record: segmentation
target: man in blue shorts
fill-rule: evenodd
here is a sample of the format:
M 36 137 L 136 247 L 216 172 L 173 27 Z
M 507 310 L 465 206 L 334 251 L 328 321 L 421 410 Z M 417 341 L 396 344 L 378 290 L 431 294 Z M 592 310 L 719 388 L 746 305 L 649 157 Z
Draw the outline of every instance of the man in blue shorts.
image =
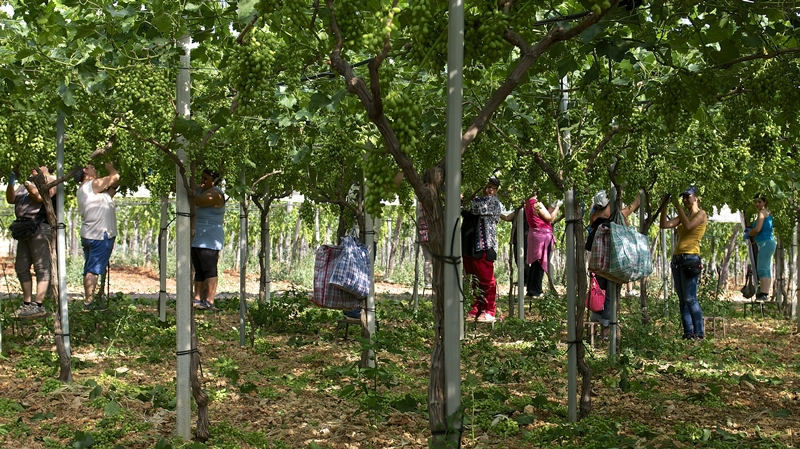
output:
M 99 177 L 94 165 L 90 164 L 75 174 L 75 180 L 79 185 L 77 193 L 77 199 L 79 212 L 82 218 L 80 233 L 85 260 L 84 271 L 84 289 L 85 293 L 83 309 L 87 311 L 97 307 L 92 302 L 99 275 L 106 271 L 117 234 L 116 209 L 113 199 L 121 176 L 110 161 L 104 165 L 108 175 L 104 177 Z

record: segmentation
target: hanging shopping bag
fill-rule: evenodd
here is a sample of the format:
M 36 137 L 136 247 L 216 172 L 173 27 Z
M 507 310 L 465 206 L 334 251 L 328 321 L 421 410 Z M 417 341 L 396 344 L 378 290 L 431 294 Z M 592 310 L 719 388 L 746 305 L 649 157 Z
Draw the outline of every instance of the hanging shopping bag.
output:
M 366 297 L 369 293 L 370 287 L 370 263 L 369 252 L 366 246 L 358 241 L 355 237 L 349 236 L 345 236 L 342 241 L 342 251 L 335 262 L 333 271 L 330 279 L 330 283 L 347 292 L 351 293 L 357 297 L 362 298 Z
M 597 273 L 607 273 L 610 266 L 609 254 L 610 248 L 609 227 L 605 224 L 598 226 L 598 228 L 592 232 L 594 232 L 594 240 L 591 249 L 589 263 L 589 271 Z
M 590 311 L 598 313 L 602 312 L 604 310 L 604 306 L 606 293 L 600 286 L 595 276 L 592 272 L 590 275 L 590 288 L 586 300 L 586 306 Z
M 330 309 L 351 310 L 361 306 L 361 300 L 354 295 L 341 289 L 330 283 L 331 276 L 333 272 L 336 259 L 340 256 L 343 250 L 343 246 L 322 245 L 317 249 L 315 257 L 313 292 L 311 300 L 317 306 Z
M 631 227 L 611 222 L 609 227 L 610 232 L 609 265 L 608 272 L 614 278 L 620 279 L 624 282 L 636 281 L 652 274 L 652 263 L 650 259 L 649 244 L 648 238 Z

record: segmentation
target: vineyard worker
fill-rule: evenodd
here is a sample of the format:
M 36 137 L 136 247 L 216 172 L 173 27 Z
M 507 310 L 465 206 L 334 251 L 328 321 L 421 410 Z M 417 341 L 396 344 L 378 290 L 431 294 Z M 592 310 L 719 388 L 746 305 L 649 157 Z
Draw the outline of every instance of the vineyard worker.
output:
M 586 251 L 591 251 L 594 241 L 595 232 L 599 226 L 612 222 L 610 202 L 606 190 L 599 190 L 593 198 L 593 204 L 590 219 L 589 233 L 585 247 Z M 598 275 L 596 277 L 598 284 L 605 292 L 605 298 L 603 312 L 591 312 L 590 321 L 599 322 L 602 328 L 601 333 L 605 338 L 609 331 L 611 305 L 610 302 L 610 296 L 608 287 L 609 283 L 608 279 Z M 621 209 L 620 212 L 627 225 L 628 218 L 640 205 L 641 198 L 638 195 L 632 204 Z
M 76 173 L 74 178 L 79 184 L 77 195 L 78 208 L 82 221 L 80 232 L 85 261 L 84 270 L 84 298 L 83 311 L 101 308 L 103 304 L 93 303 L 94 293 L 99 276 L 107 269 L 117 234 L 116 206 L 113 201 L 120 179 L 120 175 L 111 162 L 106 162 L 104 166 L 108 175 L 100 178 L 94 165 L 89 164 Z
M 501 183 L 492 175 L 484 188 L 484 196 L 477 197 L 472 200 L 469 208 L 470 212 L 478 217 L 474 242 L 463 242 L 462 245 L 472 245 L 472 251 L 464 251 L 463 263 L 465 274 L 474 276 L 476 280 L 473 284 L 479 291 L 476 295 L 468 318 L 483 322 L 495 322 L 497 292 L 496 287 L 496 279 L 494 275 L 494 262 L 497 257 L 497 224 L 499 220 L 510 221 L 514 217 L 503 207 L 496 195 Z
M 7 203 L 15 205 L 15 216 L 17 220 L 32 220 L 38 225 L 34 234 L 30 237 L 18 241 L 15 262 L 15 269 L 22 288 L 23 296 L 23 303 L 14 314 L 19 318 L 33 318 L 43 316 L 47 313 L 42 303 L 49 284 L 51 272 L 50 246 L 51 240 L 51 229 L 47 219 L 42 197 L 36 185 L 32 180 L 39 175 L 35 167 L 31 172 L 31 176 L 27 179 L 18 188 L 14 187 L 17 174 L 16 170 L 10 174 L 6 195 Z M 44 177 L 45 184 L 55 180 L 45 165 L 38 168 Z M 30 270 L 32 265 L 37 280 L 35 300 L 32 301 L 32 278 Z M 51 198 L 55 197 L 56 187 L 50 189 Z
M 757 272 L 759 279 L 759 292 L 756 296 L 757 300 L 763 301 L 768 299 L 771 285 L 771 261 L 776 249 L 776 242 L 773 236 L 773 218 L 770 211 L 767 207 L 768 203 L 766 196 L 758 194 L 754 198 L 754 205 L 758 213 L 754 226 L 745 230 L 745 238 L 753 238 L 758 248 L 758 252 L 756 264 Z
M 562 203 L 560 199 L 548 207 L 537 199 L 538 189 L 534 188 L 533 196 L 526 202 L 524 210 L 526 222 L 529 226 L 527 238 L 526 264 L 530 265 L 530 269 L 526 289 L 526 297 L 539 298 L 543 296 L 542 284 L 544 273 L 548 271 L 548 263 L 550 255 L 554 247 L 553 222 L 557 216 Z
M 197 189 L 194 199 L 196 208 L 195 215 L 195 234 L 191 244 L 191 260 L 195 272 L 194 281 L 194 292 L 193 307 L 200 309 L 213 309 L 218 282 L 217 266 L 220 252 L 223 248 L 224 240 L 223 222 L 225 211 L 225 201 L 223 193 L 216 185 L 220 177 L 219 173 L 208 169 L 204 169 L 201 176 L 201 186 Z
M 678 236 L 671 262 L 671 268 L 675 289 L 679 299 L 679 306 L 683 328 L 683 339 L 703 340 L 704 336 L 704 328 L 703 315 L 697 296 L 697 286 L 702 268 L 700 254 L 700 241 L 705 232 L 708 219 L 707 213 L 699 207 L 698 192 L 695 186 L 689 186 L 681 195 L 683 208 L 678 204 L 677 199 L 673 198 L 672 202 L 676 209 L 678 216 L 667 220 L 666 206 L 662 209 L 660 220 L 660 228 L 676 228 Z

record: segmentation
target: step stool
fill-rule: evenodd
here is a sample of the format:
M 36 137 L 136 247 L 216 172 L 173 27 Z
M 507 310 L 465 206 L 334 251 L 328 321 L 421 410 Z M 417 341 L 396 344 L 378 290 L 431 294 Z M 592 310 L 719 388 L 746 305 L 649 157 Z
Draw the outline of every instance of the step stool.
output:
M 347 340 L 348 338 L 349 326 L 352 324 L 359 326 L 360 329 L 361 325 L 361 319 L 357 318 L 345 317 L 343 316 L 338 320 L 336 330 L 335 328 L 334 340 L 338 339 L 338 334 L 339 330 L 343 327 L 345 328 L 345 332 L 343 340 Z
M 722 337 L 726 339 L 726 332 L 725 321 L 724 317 L 715 317 L 704 317 L 704 327 L 706 330 L 706 335 L 708 335 L 709 323 L 710 320 L 710 325 L 711 331 L 715 339 L 717 338 L 717 329 L 719 325 L 722 331 Z
M 751 307 L 751 313 L 755 315 L 755 308 L 758 306 L 760 309 L 761 314 L 761 318 L 764 319 L 764 313 L 765 305 L 775 305 L 777 310 L 777 302 L 775 301 L 751 300 L 753 301 L 743 303 L 743 317 L 746 318 L 748 305 Z

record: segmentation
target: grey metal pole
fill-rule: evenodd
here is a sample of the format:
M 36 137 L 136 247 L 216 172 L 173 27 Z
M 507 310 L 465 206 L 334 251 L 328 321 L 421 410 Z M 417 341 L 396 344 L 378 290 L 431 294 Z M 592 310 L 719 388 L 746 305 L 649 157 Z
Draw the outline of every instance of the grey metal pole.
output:
M 800 330 L 800 249 L 796 249 L 795 252 L 795 261 L 796 279 L 795 286 L 796 290 L 792 296 L 794 315 L 797 325 L 797 329 Z M 795 222 L 793 237 L 793 247 L 798 248 L 798 241 L 800 238 L 800 226 Z
M 418 222 L 414 235 L 415 235 L 414 244 L 415 248 L 414 261 L 414 282 L 412 296 L 412 306 L 414 311 L 418 310 L 419 271 L 420 271 L 419 255 L 420 251 L 419 232 Z M 416 196 L 413 203 L 415 214 L 419 206 Z M 417 220 L 419 220 L 419 214 L 417 214 Z
M 526 244 L 524 240 L 524 225 L 525 217 L 523 208 L 518 209 L 515 219 L 517 219 L 517 231 L 515 236 L 517 244 L 517 262 L 518 274 L 517 278 L 518 288 L 518 319 L 525 320 L 524 309 L 524 301 L 525 289 L 524 270 L 525 266 L 524 249 L 523 249 Z
M 667 262 L 667 244 L 666 240 L 667 236 L 666 229 L 660 229 L 662 255 L 662 272 L 664 307 L 664 313 L 665 319 L 669 314 L 668 298 L 669 298 L 669 281 Z
M 443 253 L 461 258 L 461 243 L 459 238 L 449 238 L 451 232 L 458 232 L 458 220 L 460 216 L 461 174 L 462 102 L 464 23 L 464 0 L 449 0 L 448 60 L 447 65 L 448 79 L 447 90 L 445 175 L 445 217 L 444 228 L 446 235 Z M 460 292 L 460 273 L 445 265 L 444 276 L 444 332 L 443 336 L 444 350 L 445 414 L 454 427 L 455 434 L 460 436 L 461 420 L 454 419 L 459 411 L 461 403 L 460 345 L 463 322 L 463 309 Z
M 576 249 L 573 224 L 575 218 L 574 209 L 574 192 L 571 188 L 565 192 L 565 223 L 566 244 L 567 320 L 568 362 L 568 417 L 570 422 L 577 422 L 578 418 L 577 407 L 577 352 L 576 333 L 576 281 L 577 283 L 575 253 Z
M 240 347 L 246 346 L 246 313 L 247 309 L 246 298 L 246 279 L 248 251 L 248 218 L 247 197 L 244 193 L 240 201 L 240 229 L 239 233 L 240 259 L 239 269 L 240 271 L 240 287 L 239 291 L 240 301 L 239 333 L 240 333 Z M 240 183 L 243 187 L 246 181 L 244 168 L 243 166 L 240 175 Z
M 159 318 L 161 322 L 166 322 L 167 291 L 166 293 L 167 260 L 168 224 L 168 208 L 169 200 L 167 196 L 162 196 L 161 201 L 160 231 L 159 238 L 159 255 L 160 281 L 159 304 Z
M 271 245 L 270 226 L 270 212 L 268 209 L 266 217 L 266 221 L 261 225 L 263 226 L 261 243 L 264 248 L 264 256 L 263 265 L 266 272 L 265 303 L 271 303 Z M 267 200 L 269 196 L 269 186 L 267 186 L 265 190 L 265 194 L 263 199 L 263 203 L 266 208 L 267 205 Z
M 375 234 L 374 233 L 374 223 L 370 214 L 365 213 L 365 243 L 369 251 L 370 263 L 369 270 L 370 288 L 366 300 L 366 309 L 362 312 L 366 314 L 367 328 L 371 341 L 375 338 L 375 282 L 374 276 L 375 272 L 375 265 L 376 255 L 374 249 Z M 369 367 L 374 368 L 375 366 L 374 351 L 370 350 L 367 363 Z
M 57 244 L 59 295 L 60 311 L 61 315 L 63 339 L 66 355 L 71 361 L 70 337 L 66 274 L 66 236 L 65 227 L 60 225 L 64 223 L 65 209 L 64 205 L 65 195 L 64 183 L 59 183 L 57 187 L 56 212 L 57 218 Z M 64 176 L 64 167 L 65 121 L 63 113 L 59 113 L 57 119 L 57 174 L 59 179 Z M 72 381 L 71 377 L 72 371 L 70 369 L 70 382 Z
M 566 265 L 567 275 L 567 313 L 568 357 L 568 419 L 572 422 L 577 422 L 578 418 L 577 407 L 577 372 L 576 307 L 576 249 L 573 224 L 575 218 L 574 207 L 574 192 L 571 188 L 565 192 L 566 247 L 567 255 Z M 562 137 L 563 153 L 568 156 L 571 152 L 570 140 L 571 134 L 568 125 L 569 97 L 569 81 L 565 75 L 560 81 L 561 95 L 559 109 L 564 116 L 559 126 Z
M 177 346 L 176 413 L 177 434 L 186 442 L 191 438 L 191 425 L 190 421 L 191 411 L 190 379 L 192 310 L 191 309 L 192 290 L 190 258 L 191 245 L 190 234 L 190 208 L 188 194 L 184 186 L 180 171 L 176 166 L 176 210 L 177 214 L 176 249 L 176 317 Z M 185 54 L 180 56 L 180 67 L 177 77 L 177 92 L 178 114 L 188 119 L 190 111 L 190 48 L 191 40 L 189 36 L 185 36 L 179 40 Z M 182 163 L 186 164 L 186 140 L 180 137 L 178 151 L 178 157 Z
M 608 285 L 610 304 L 610 318 L 609 329 L 610 335 L 609 342 L 610 346 L 609 351 L 609 357 L 613 360 L 617 354 L 616 348 L 617 336 L 617 321 L 618 317 L 617 302 L 618 298 L 617 291 L 617 283 L 611 282 L 609 280 Z M 616 189 L 612 187 L 610 190 L 609 200 L 611 207 L 610 211 L 612 215 L 617 211 L 616 203 L 617 195 Z

